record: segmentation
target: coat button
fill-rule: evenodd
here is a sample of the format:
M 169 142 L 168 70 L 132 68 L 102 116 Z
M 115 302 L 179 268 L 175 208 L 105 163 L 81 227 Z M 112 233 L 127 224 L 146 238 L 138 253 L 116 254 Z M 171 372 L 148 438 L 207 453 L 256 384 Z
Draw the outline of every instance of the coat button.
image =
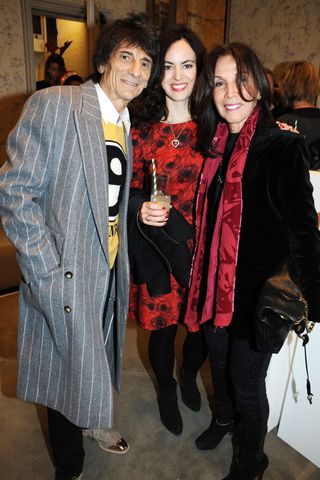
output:
M 66 306 L 65 305 L 64 310 L 66 313 L 70 313 L 72 309 L 71 308 L 70 306 Z
M 65 274 L 65 276 L 68 280 L 69 279 L 73 278 L 73 273 L 69 271 L 68 270 Z

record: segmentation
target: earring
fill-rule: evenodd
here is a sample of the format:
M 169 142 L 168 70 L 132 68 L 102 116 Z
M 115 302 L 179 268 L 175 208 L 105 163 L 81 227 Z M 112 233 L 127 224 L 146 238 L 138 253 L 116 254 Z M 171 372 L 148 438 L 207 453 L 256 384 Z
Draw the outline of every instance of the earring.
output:
M 98 72 L 101 74 L 105 73 L 104 72 L 104 68 L 101 66 L 98 67 Z

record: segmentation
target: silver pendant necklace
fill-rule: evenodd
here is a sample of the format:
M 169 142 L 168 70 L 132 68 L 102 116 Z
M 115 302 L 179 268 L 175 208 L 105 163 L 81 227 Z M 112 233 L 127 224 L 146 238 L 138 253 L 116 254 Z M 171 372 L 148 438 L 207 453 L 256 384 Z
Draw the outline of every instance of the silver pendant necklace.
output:
M 173 138 L 171 142 L 171 143 L 174 148 L 178 148 L 180 144 L 179 138 L 180 136 L 183 132 L 188 122 L 188 121 L 184 123 L 183 127 L 177 136 L 175 133 L 173 129 L 171 124 L 169 122 L 169 125 Z

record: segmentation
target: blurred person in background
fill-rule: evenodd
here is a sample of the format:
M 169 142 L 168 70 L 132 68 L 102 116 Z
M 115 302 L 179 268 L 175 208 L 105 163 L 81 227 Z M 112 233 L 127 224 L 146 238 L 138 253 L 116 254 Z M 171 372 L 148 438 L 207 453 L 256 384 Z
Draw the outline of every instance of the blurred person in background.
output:
M 273 107 L 271 110 L 272 116 L 276 119 L 281 115 L 290 111 L 290 107 L 288 105 L 284 105 L 280 96 L 279 89 L 279 84 L 282 77 L 285 74 L 287 65 L 291 62 L 285 61 L 281 62 L 275 66 L 272 72 L 273 76 L 274 83 L 273 88 L 273 97 L 272 99 Z
M 66 71 L 65 63 L 63 57 L 58 54 L 54 53 L 50 54 L 45 63 L 44 79 L 36 82 L 36 90 L 40 90 L 52 86 L 59 85 L 60 78 Z
M 264 72 L 268 81 L 270 92 L 270 106 L 271 112 L 274 107 L 274 103 L 273 102 L 275 82 L 274 75 L 271 69 L 264 67 Z
M 77 72 L 73 71 L 67 71 L 60 77 L 59 81 L 60 85 L 80 85 L 85 82 L 84 81 L 83 79 Z
M 319 73 L 313 64 L 307 61 L 292 61 L 286 66 L 284 74 L 280 76 L 278 86 L 280 96 L 282 104 L 290 108 L 290 112 L 278 117 L 279 122 L 284 122 L 296 128 L 300 134 L 304 136 L 310 153 L 310 169 L 320 169 L 320 163 L 319 155 L 320 147 L 320 109 L 315 106 L 317 97 L 320 91 L 320 84 Z

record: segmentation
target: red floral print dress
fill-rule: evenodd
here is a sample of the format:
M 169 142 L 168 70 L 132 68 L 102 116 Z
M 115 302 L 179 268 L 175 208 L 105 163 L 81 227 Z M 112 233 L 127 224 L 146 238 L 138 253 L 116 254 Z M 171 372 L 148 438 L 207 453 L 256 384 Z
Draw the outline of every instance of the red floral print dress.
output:
M 157 175 L 165 174 L 169 176 L 170 180 L 171 203 L 186 219 L 192 225 L 195 195 L 199 176 L 203 161 L 203 157 L 192 149 L 195 142 L 196 134 L 196 125 L 192 120 L 184 124 L 172 124 L 170 129 L 169 123 L 161 122 L 155 124 L 147 129 L 133 130 L 132 134 L 134 157 L 131 188 L 140 188 L 149 183 L 152 169 L 151 159 L 155 160 Z M 129 319 L 137 319 L 142 328 L 149 330 L 155 330 L 176 324 L 182 320 L 182 316 L 185 293 L 185 289 L 181 287 L 171 274 L 171 293 L 150 297 L 146 284 L 136 285 L 131 282 Z M 175 136 L 179 141 L 179 146 L 175 148 L 172 143 L 173 138 L 172 127 Z

